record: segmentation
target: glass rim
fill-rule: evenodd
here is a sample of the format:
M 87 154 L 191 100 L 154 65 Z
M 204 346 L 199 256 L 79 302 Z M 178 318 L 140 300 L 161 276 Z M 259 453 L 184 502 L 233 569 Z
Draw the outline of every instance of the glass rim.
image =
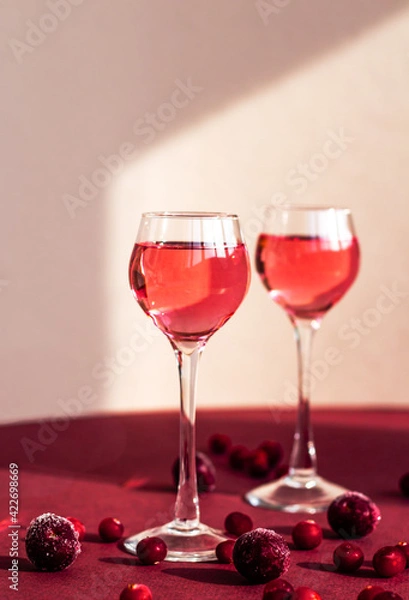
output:
M 351 214 L 351 209 L 348 207 L 340 205 L 329 205 L 297 204 L 282 204 L 284 205 L 274 206 L 275 205 L 266 206 L 266 211 L 275 210 L 280 211 L 294 211 L 317 212 L 338 211 L 347 213 Z
M 195 211 L 150 211 L 142 213 L 142 218 L 169 218 L 192 219 L 225 219 L 238 220 L 238 215 L 233 213 L 212 211 L 207 212 Z

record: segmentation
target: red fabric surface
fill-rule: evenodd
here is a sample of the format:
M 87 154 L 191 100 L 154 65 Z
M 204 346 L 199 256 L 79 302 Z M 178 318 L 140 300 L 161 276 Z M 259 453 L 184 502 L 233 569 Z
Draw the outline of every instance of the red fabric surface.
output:
M 9 425 L 0 428 L 0 536 L 0 598 L 6 600 L 13 598 L 51 600 L 88 599 L 103 600 L 118 599 L 121 590 L 128 582 L 142 582 L 151 588 L 154 599 L 262 599 L 263 585 L 250 585 L 230 565 L 161 563 L 152 567 L 140 566 L 135 558 L 123 552 L 118 544 L 102 543 L 97 536 L 98 523 L 105 516 L 116 516 L 124 522 L 126 536 L 171 519 L 175 495 L 171 482 L 171 465 L 178 452 L 178 415 L 174 413 L 93 416 L 77 420 Z M 367 494 L 377 502 L 382 512 L 382 522 L 374 533 L 358 542 L 365 554 L 365 563 L 355 576 L 334 573 L 331 554 L 340 541 L 328 528 L 325 513 L 313 516 L 324 528 L 324 542 L 313 551 L 291 550 L 291 567 L 285 577 L 295 586 L 306 585 L 315 588 L 325 600 L 355 600 L 360 590 L 369 583 L 381 585 L 409 600 L 409 570 L 392 579 L 377 578 L 371 566 L 372 554 L 381 546 L 409 538 L 409 500 L 399 493 L 398 480 L 403 473 L 409 471 L 409 412 L 332 411 L 314 410 L 313 417 L 320 473 L 340 484 Z M 79 558 L 68 570 L 57 573 L 38 573 L 26 558 L 24 543 L 25 528 L 33 517 L 48 511 L 77 517 L 85 523 L 88 532 Z M 230 434 L 234 442 L 256 447 L 263 439 L 275 439 L 283 442 L 287 458 L 290 451 L 294 424 L 294 413 L 262 410 L 244 411 L 200 411 L 198 415 L 198 449 L 206 451 L 206 443 L 210 433 L 219 432 Z M 250 507 L 242 499 L 242 493 L 262 482 L 231 471 L 224 458 L 215 458 L 218 479 L 216 492 L 201 496 L 202 521 L 222 529 L 225 515 L 235 509 L 252 515 L 255 526 L 272 527 L 291 543 L 291 528 L 306 515 L 292 515 Z M 8 467 L 11 462 L 19 464 L 19 581 L 17 593 L 9 589 L 8 570 L 11 566 L 8 506 Z M 30 452 L 23 449 L 31 442 L 38 444 Z

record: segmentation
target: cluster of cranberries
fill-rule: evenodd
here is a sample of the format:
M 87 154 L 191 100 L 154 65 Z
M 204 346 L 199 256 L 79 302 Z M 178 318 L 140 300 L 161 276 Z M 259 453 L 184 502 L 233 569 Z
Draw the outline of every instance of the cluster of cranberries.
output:
M 313 589 L 303 586 L 294 589 L 289 582 L 281 578 L 288 570 L 290 563 L 290 549 L 283 537 L 271 529 L 261 528 L 254 529 L 251 516 L 235 510 L 226 516 L 224 524 L 225 531 L 236 538 L 223 541 L 216 547 L 216 557 L 220 563 L 233 564 L 237 571 L 252 583 L 265 583 L 262 600 L 322 600 L 320 595 Z M 344 541 L 336 547 L 333 553 L 333 561 L 337 572 L 355 573 L 364 562 L 364 554 L 359 545 L 352 540 L 363 537 L 373 532 L 381 519 L 380 511 L 370 498 L 358 492 L 346 492 L 333 501 L 327 511 L 327 519 L 330 526 Z M 52 513 L 46 513 L 32 520 L 27 530 L 25 543 L 28 558 L 38 570 L 53 571 L 62 570 L 70 566 L 81 552 L 80 542 L 85 538 L 85 525 L 75 517 L 61 517 Z M 394 545 L 380 547 L 373 556 L 372 565 L 377 576 L 385 578 L 394 577 L 409 567 L 409 543 L 400 542 Z M 313 520 L 309 519 L 298 522 L 291 531 L 294 548 L 301 550 L 309 550 L 318 547 L 324 538 L 321 526 Z M 167 557 L 167 545 L 160 537 L 146 537 L 137 544 L 136 552 L 140 565 L 155 565 Z M 99 524 L 98 531 L 102 542 L 113 542 L 122 538 L 124 531 L 123 522 L 113 517 L 106 517 Z M 377 585 L 367 585 L 358 595 L 357 600 L 403 600 L 398 594 Z M 152 593 L 146 585 L 132 582 L 122 590 L 119 600 L 152 600 Z M 216 454 L 225 454 L 230 450 L 230 462 L 233 450 L 229 436 L 218 434 L 209 439 L 209 449 Z M 203 455 L 198 457 L 207 477 L 210 460 Z M 400 484 L 404 494 L 409 481 L 409 477 L 403 476 Z M 271 448 L 272 457 L 276 442 L 265 442 L 262 446 Z M 276 450 L 276 462 L 281 460 L 283 454 Z
M 85 538 L 86 530 L 84 524 L 78 519 L 72 516 L 64 517 L 51 513 L 44 513 L 31 521 L 27 530 L 25 545 L 28 558 L 38 570 L 49 571 L 56 571 L 65 569 L 73 563 L 81 552 L 81 541 Z M 111 542 L 119 540 L 123 535 L 124 527 L 120 520 L 112 517 L 107 517 L 100 522 L 98 530 L 102 541 Z
M 239 573 L 254 583 L 268 582 L 264 590 L 263 600 L 320 600 L 319 593 L 307 587 L 293 588 L 291 584 L 280 578 L 288 569 L 290 553 L 287 545 L 283 538 L 271 530 L 259 528 L 252 530 L 252 519 L 243 513 L 233 512 L 225 518 L 225 529 L 230 534 L 240 536 L 236 541 L 230 540 L 220 543 L 216 550 L 216 555 L 221 563 L 233 563 Z M 374 531 L 380 520 L 380 511 L 370 498 L 358 492 L 348 492 L 341 495 L 332 502 L 327 512 L 327 518 L 331 527 L 339 536 L 347 539 L 336 547 L 333 553 L 333 561 L 337 572 L 353 573 L 361 567 L 364 561 L 363 550 L 352 539 L 365 536 Z M 373 567 L 377 576 L 387 578 L 397 575 L 409 566 L 409 544 L 404 541 L 392 546 L 384 546 L 376 551 L 372 560 Z M 294 547 L 300 550 L 310 550 L 319 546 L 323 539 L 322 527 L 312 519 L 299 521 L 293 528 L 291 533 Z M 359 593 L 358 600 L 401 600 L 400 596 L 381 587 L 369 585 Z
M 259 478 L 272 473 L 275 479 L 287 472 L 287 467 L 281 464 L 284 454 L 282 444 L 276 441 L 268 440 L 262 442 L 256 449 L 251 449 L 241 444 L 233 445 L 231 438 L 227 434 L 217 433 L 211 436 L 208 441 L 208 448 L 210 453 L 214 455 L 225 456 L 228 458 L 228 464 L 233 470 L 243 472 L 252 477 Z

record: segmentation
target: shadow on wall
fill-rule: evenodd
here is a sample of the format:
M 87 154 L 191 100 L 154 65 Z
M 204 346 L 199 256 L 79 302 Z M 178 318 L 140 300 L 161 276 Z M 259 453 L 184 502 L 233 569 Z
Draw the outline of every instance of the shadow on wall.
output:
M 193 118 L 201 118 L 260 87 L 288 74 L 295 69 L 361 34 L 392 13 L 407 7 L 405 0 L 389 3 L 378 0 L 364 0 L 358 3 L 350 0 L 335 5 L 324 0 L 254 0 L 237 2 L 226 1 L 217 3 L 217 8 L 210 3 L 195 2 L 151 3 L 144 8 L 137 37 L 137 59 L 129 55 L 128 71 L 134 72 L 136 82 L 144 87 L 138 110 L 152 113 L 167 97 L 176 78 L 185 83 L 190 76 L 193 85 L 203 89 L 199 102 L 195 102 L 168 127 L 161 134 L 161 139 Z M 169 117 L 165 109 L 161 119 L 159 114 L 150 128 L 163 127 Z M 138 129 L 145 143 L 151 141 L 148 133 L 141 134 L 143 116 Z M 122 41 L 127 45 L 130 39 Z

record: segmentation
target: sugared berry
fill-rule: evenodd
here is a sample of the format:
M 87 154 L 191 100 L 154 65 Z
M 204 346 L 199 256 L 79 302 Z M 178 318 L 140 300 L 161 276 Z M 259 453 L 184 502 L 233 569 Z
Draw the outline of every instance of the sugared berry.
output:
M 211 436 L 208 441 L 208 447 L 210 452 L 216 455 L 223 455 L 227 453 L 231 447 L 232 443 L 231 439 L 228 435 L 224 434 L 216 433 Z
M 339 572 L 351 573 L 359 569 L 363 563 L 364 559 L 364 555 L 362 549 L 358 545 L 351 542 L 343 542 L 334 550 L 333 557 L 333 561 Z
M 77 532 L 79 537 L 78 538 L 81 542 L 84 538 L 86 533 L 86 529 L 84 525 L 81 521 L 74 517 L 68 516 L 69 517 L 65 517 L 74 525 L 74 527 Z
M 233 562 L 238 572 L 253 583 L 265 583 L 282 575 L 288 570 L 290 563 L 290 551 L 283 537 L 272 530 L 263 528 L 257 528 L 240 536 L 236 541 L 233 552 Z
M 358 595 L 357 600 L 374 600 L 377 595 L 385 590 L 381 587 L 376 585 L 375 586 L 371 585 L 367 585 Z
M 25 545 L 28 558 L 38 570 L 47 571 L 56 571 L 65 569 L 73 563 L 81 552 L 81 546 L 79 542 L 78 534 L 73 525 L 69 520 L 53 513 L 44 513 L 31 521 L 27 530 L 25 541 Z
M 292 596 L 291 595 L 291 600 L 322 600 L 321 596 L 314 590 L 308 587 L 304 586 L 299 586 L 301 587 L 296 588 Z
M 390 591 L 384 591 L 374 597 L 374 600 L 405 600 L 400 595 L 394 592 Z
M 399 480 L 399 487 L 401 491 L 404 496 L 409 497 L 409 472 L 408 472 L 401 476 Z
M 363 537 L 373 532 L 377 526 L 381 518 L 380 512 L 377 506 L 370 498 L 359 492 L 350 491 L 342 494 L 333 500 L 327 510 L 327 518 L 330 526 L 340 537 L 347 538 L 356 538 Z
M 409 546 L 408 542 L 404 541 L 400 541 L 397 545 L 405 554 L 407 563 L 406 568 L 409 568 Z
M 258 448 L 266 452 L 270 469 L 275 469 L 282 460 L 284 455 L 283 447 L 280 442 L 270 440 L 266 440 L 260 444 Z
M 264 450 L 260 449 L 255 449 L 257 450 L 250 451 L 246 459 L 244 465 L 246 473 L 252 477 L 263 477 L 267 475 L 270 469 L 269 462 L 267 454 Z
M 294 590 L 293 586 L 287 581 L 283 579 L 279 578 L 268 582 L 264 588 L 262 600 L 286 600 L 291 598 L 291 595 Z
M 234 469 L 234 470 L 243 471 L 245 467 L 246 461 L 250 453 L 249 449 L 242 445 L 236 445 L 231 448 L 229 456 L 229 463 L 230 467 Z
M 152 594 L 150 590 L 146 585 L 133 583 L 134 584 L 128 584 L 122 591 L 120 595 L 119 600 L 152 600 Z
M 107 517 L 102 520 L 99 525 L 98 529 L 99 535 L 103 541 L 107 542 L 111 542 L 118 541 L 122 536 L 124 532 L 124 527 L 122 523 L 119 519 L 112 517 Z
M 216 469 L 209 457 L 205 454 L 201 452 L 196 452 L 196 467 L 197 487 L 199 493 L 212 492 L 216 489 Z M 180 458 L 177 458 L 172 465 L 172 476 L 175 487 L 177 487 L 179 483 L 179 478 Z
M 306 550 L 316 548 L 321 543 L 323 536 L 322 527 L 313 520 L 305 520 L 297 523 L 292 530 L 292 538 L 295 546 L 299 549 L 304 549 Z
M 397 546 L 384 546 L 375 553 L 373 557 L 373 566 L 378 575 L 385 577 L 392 577 L 403 571 L 406 567 L 406 556 L 404 551 Z
M 233 549 L 235 544 L 235 540 L 226 540 L 221 542 L 217 545 L 215 550 L 218 561 L 223 564 L 233 564 Z
M 232 535 L 239 536 L 253 529 L 253 522 L 250 516 L 239 511 L 235 511 L 228 514 L 225 519 L 224 526 L 226 531 Z
M 136 552 L 137 556 L 142 564 L 147 565 L 153 565 L 158 563 L 162 561 L 166 558 L 167 552 L 167 546 L 163 539 L 159 537 L 147 537 L 139 541 L 136 548 Z

